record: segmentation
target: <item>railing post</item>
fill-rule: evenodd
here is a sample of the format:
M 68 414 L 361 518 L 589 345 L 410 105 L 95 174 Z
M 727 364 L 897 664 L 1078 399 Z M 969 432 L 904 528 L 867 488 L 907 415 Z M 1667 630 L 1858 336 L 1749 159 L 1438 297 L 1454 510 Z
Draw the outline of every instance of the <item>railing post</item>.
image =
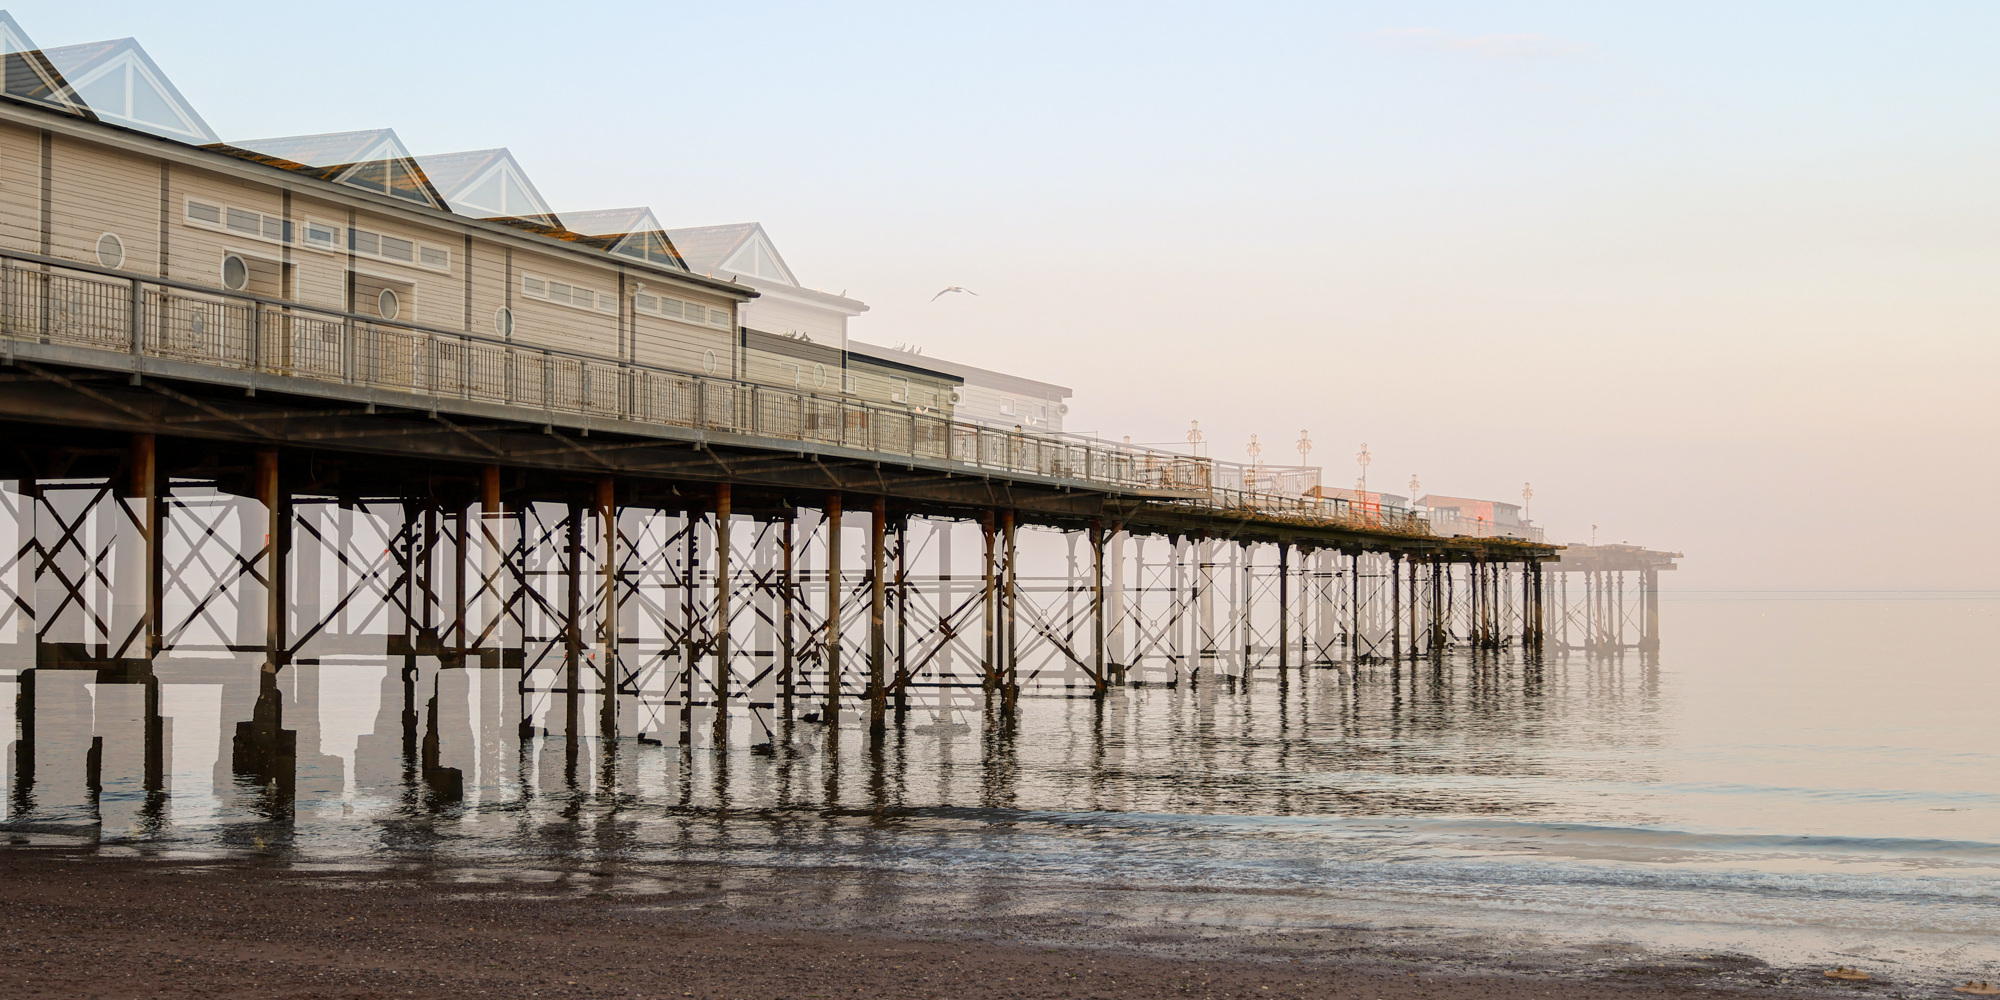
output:
M 354 382 L 357 364 L 358 342 L 358 328 L 351 318 L 343 318 L 342 323 L 343 334 L 341 347 L 342 351 L 341 365 L 343 381 L 350 384 Z
M 139 359 L 143 354 L 143 283 L 135 278 L 130 282 L 129 326 L 130 352 L 134 358 L 133 367 L 135 373 L 139 368 Z
M 248 327 L 249 349 L 248 354 L 249 366 L 252 371 L 262 371 L 261 305 L 254 301 L 248 303 L 250 311 L 250 320 Z

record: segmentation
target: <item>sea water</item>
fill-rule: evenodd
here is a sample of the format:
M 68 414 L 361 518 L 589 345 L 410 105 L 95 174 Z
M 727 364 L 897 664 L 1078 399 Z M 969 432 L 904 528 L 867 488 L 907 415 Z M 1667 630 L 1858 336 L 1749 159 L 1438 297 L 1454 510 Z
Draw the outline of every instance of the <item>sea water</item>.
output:
M 706 740 L 521 737 L 508 674 L 426 668 L 408 729 L 398 660 L 298 667 L 285 724 L 301 732 L 295 802 L 228 774 L 233 723 L 247 714 L 240 685 L 187 680 L 162 667 L 161 711 L 171 732 L 168 793 L 149 797 L 135 784 L 134 750 L 121 739 L 141 710 L 133 688 L 43 672 L 38 683 L 33 787 L 10 765 L 10 830 L 17 843 L 77 842 L 193 858 L 264 852 L 318 867 L 423 863 L 473 879 L 612 863 L 747 871 L 872 873 L 1054 897 L 1132 918 L 1226 926 L 1392 928 L 1404 936 L 1487 941 L 1489 951 L 1577 942 L 1746 954 L 1777 963 L 1871 964 L 1914 978 L 2000 978 L 2000 674 L 1990 648 L 2000 594 L 1668 593 L 1660 652 L 1528 656 L 1509 650 L 1119 690 L 1104 697 L 1026 698 L 1011 725 L 975 692 L 895 718 L 879 742 L 863 728 L 794 721 L 715 750 Z M 463 774 L 463 800 L 439 802 L 422 783 L 421 742 L 431 695 L 441 699 L 438 760 Z M 93 737 L 101 789 L 83 787 Z

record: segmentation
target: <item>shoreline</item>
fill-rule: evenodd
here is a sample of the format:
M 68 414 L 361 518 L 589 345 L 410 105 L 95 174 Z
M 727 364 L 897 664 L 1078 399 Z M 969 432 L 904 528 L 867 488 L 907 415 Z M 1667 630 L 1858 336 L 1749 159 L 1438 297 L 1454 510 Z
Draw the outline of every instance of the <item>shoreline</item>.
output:
M 691 863 L 451 868 L 420 860 L 370 865 L 293 863 L 281 857 L 210 859 L 121 855 L 83 848 L 14 846 L 0 852 L 0 923 L 8 943 L 0 970 L 13 997 L 245 996 L 358 998 L 395 996 L 758 997 L 1333 997 L 1386 1000 L 1461 995 L 1491 997 L 1953 995 L 1933 984 L 1878 980 L 1853 985 L 1739 956 L 1649 952 L 1616 942 L 1519 954 L 1498 962 L 1483 948 L 1389 928 L 1324 925 L 1281 928 L 1129 917 L 1088 904 L 1103 890 L 1049 885 L 1004 885 L 979 877 L 949 888 L 864 869 L 788 869 L 780 872 Z

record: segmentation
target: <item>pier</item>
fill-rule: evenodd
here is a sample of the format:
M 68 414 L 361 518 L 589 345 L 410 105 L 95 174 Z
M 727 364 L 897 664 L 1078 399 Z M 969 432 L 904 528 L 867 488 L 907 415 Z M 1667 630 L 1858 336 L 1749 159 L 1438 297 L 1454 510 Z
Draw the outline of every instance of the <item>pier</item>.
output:
M 130 39 L 102 46 L 10 54 L 0 144 L 39 167 L 39 184 L 0 188 L 0 524 L 9 535 L 0 580 L 0 663 L 17 683 L 13 815 L 30 812 L 39 773 L 76 767 L 93 790 L 117 773 L 162 796 L 170 738 L 162 684 L 216 686 L 232 775 L 288 801 L 317 744 L 300 736 L 322 680 L 343 667 L 387 668 L 384 703 L 400 703 L 402 757 L 437 803 L 461 794 L 448 720 L 474 697 L 483 720 L 565 747 L 571 769 L 588 742 L 771 749 L 798 723 L 878 739 L 893 724 L 953 725 L 968 710 L 1011 720 L 1027 696 L 1109 700 L 1134 687 L 1191 688 L 1275 676 L 1309 684 L 1462 650 L 1612 649 L 1628 643 L 1622 574 L 1639 571 L 1640 648 L 1657 647 L 1657 575 L 1667 554 L 1598 547 L 1575 563 L 1523 521 L 1495 531 L 1491 502 L 1456 499 L 1438 523 L 1379 494 L 1321 488 L 1319 468 L 1239 464 L 1060 431 L 1068 388 L 848 341 L 845 323 L 867 305 L 798 284 L 757 225 L 666 231 L 646 208 L 553 213 L 504 149 L 414 157 L 390 129 L 223 143 L 169 86 L 155 88 L 182 130 L 85 104 L 61 76 L 102 58 L 152 63 Z M 79 762 L 37 748 L 42 707 L 89 697 L 99 721 Z

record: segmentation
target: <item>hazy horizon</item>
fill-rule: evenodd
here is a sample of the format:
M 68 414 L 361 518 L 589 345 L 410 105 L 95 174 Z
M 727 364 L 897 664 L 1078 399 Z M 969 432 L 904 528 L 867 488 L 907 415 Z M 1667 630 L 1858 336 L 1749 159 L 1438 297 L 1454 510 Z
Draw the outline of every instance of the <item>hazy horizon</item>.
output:
M 1987 52 L 2000 9 L 1962 3 L 1890 8 L 1856 4 L 1680 5 L 1646 12 L 1579 3 L 956 8 L 760 6 L 751 18 L 710 6 L 494 7 L 476 12 L 363 3 L 327 10 L 232 3 L 185 9 L 111 2 L 10 5 L 25 29 L 45 47 L 134 35 L 225 139 L 392 126 L 416 152 L 509 146 L 558 210 L 647 204 L 671 227 L 760 220 L 803 283 L 870 302 L 851 335 L 1073 386 L 1071 429 L 1176 442 L 1199 419 L 1215 456 L 1239 461 L 1253 432 L 1278 464 L 1305 427 L 1330 485 L 1353 485 L 1355 450 L 1368 442 L 1370 487 L 1516 500 L 1525 481 L 1551 541 L 1622 541 L 1687 552 L 1672 589 L 1983 590 L 2000 531 L 1957 501 L 1994 492 L 1997 474 L 1975 458 L 1997 421 L 1977 386 L 1995 364 L 1996 293 L 2000 72 Z M 1934 522 L 1955 530 L 1939 543 L 1914 530 Z M 978 291 L 929 301 L 946 284 Z

